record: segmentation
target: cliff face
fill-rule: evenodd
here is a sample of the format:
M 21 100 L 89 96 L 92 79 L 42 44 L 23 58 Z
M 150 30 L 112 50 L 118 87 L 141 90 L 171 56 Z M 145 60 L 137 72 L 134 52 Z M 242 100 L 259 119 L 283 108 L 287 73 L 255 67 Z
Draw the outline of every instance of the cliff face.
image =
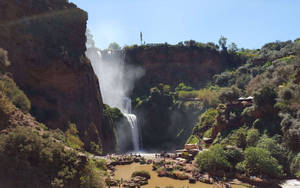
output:
M 0 1 L 0 46 L 8 51 L 9 58 L 12 63 L 7 70 L 12 73 L 14 80 L 30 99 L 32 104 L 32 109 L 31 113 L 40 121 L 44 123 L 51 128 L 57 128 L 65 130 L 69 121 L 76 124 L 84 141 L 88 145 L 91 140 L 103 146 L 104 151 L 107 151 L 114 147 L 113 132 L 109 127 L 105 127 L 105 119 L 103 116 L 103 105 L 97 79 L 89 61 L 85 55 L 85 44 L 86 40 L 85 33 L 86 29 L 87 13 L 78 8 L 74 4 L 69 3 L 65 0 L 11 0 L 7 1 Z
M 153 86 L 162 83 L 169 84 L 175 86 L 182 82 L 195 87 L 198 87 L 209 80 L 212 76 L 225 70 L 229 66 L 235 66 L 243 62 L 236 56 L 220 52 L 214 49 L 206 47 L 194 47 L 170 45 L 161 45 L 159 46 L 145 46 L 125 49 L 125 60 L 126 64 L 132 64 L 141 66 L 145 71 L 145 76 L 140 80 L 138 82 L 135 89 L 145 88 L 147 86 Z

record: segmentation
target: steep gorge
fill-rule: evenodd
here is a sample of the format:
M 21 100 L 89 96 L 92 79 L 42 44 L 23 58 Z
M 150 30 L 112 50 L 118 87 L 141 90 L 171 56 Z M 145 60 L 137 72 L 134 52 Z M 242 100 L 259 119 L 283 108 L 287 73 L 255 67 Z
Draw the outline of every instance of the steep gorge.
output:
M 12 0 L 8 1 L 0 1 L 0 47 L 8 51 L 9 60 L 13 63 L 5 70 L 11 73 L 13 78 L 21 89 L 26 93 L 32 104 L 32 108 L 31 112 L 39 121 L 44 123 L 49 127 L 53 129 L 58 128 L 62 130 L 66 130 L 69 121 L 75 123 L 80 131 L 80 135 L 88 147 L 91 141 L 100 145 L 105 152 L 113 150 L 115 145 L 115 141 L 113 131 L 109 124 L 103 115 L 103 105 L 97 78 L 95 75 L 90 63 L 85 54 L 86 49 L 85 45 L 86 39 L 85 34 L 86 28 L 86 24 L 88 17 L 86 12 L 78 8 L 73 4 L 65 0 L 51 0 L 47 1 L 35 0 Z

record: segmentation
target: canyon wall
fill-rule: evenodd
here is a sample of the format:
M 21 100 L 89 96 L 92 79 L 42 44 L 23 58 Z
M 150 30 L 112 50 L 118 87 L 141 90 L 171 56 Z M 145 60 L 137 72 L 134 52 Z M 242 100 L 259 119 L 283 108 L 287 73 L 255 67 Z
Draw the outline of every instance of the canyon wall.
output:
M 134 92 L 141 93 L 146 90 L 161 83 L 168 84 L 172 86 L 176 86 L 180 83 L 183 82 L 196 88 L 202 87 L 216 74 L 222 72 L 229 67 L 234 67 L 243 63 L 243 60 L 238 56 L 221 51 L 219 51 L 215 48 L 206 47 L 160 44 L 155 45 L 141 46 L 126 48 L 125 49 L 124 55 L 126 64 L 132 64 L 141 66 L 145 70 L 145 74 L 136 84 Z
M 72 122 L 76 124 L 80 132 L 80 135 L 88 147 L 91 141 L 100 145 L 105 152 L 113 150 L 115 145 L 114 132 L 103 115 L 103 105 L 97 77 L 96 77 L 89 61 L 85 56 L 86 28 L 86 24 L 88 17 L 86 12 L 78 8 L 73 4 L 65 0 L 11 0 L 7 1 L 0 1 L 0 47 L 8 51 L 9 60 L 13 63 L 5 70 L 11 73 L 13 78 L 21 89 L 26 93 L 32 103 L 31 114 L 36 117 L 38 121 L 45 123 L 48 127 L 53 129 L 58 128 L 65 131 L 68 126 L 68 122 Z

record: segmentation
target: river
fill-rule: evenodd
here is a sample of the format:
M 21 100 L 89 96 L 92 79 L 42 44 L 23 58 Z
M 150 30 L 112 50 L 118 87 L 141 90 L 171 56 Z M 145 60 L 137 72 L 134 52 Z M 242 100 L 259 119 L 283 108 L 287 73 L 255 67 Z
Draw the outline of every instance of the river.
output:
M 144 170 L 149 172 L 151 177 L 148 182 L 148 185 L 145 185 L 141 187 L 144 188 L 156 188 L 154 187 L 158 186 L 161 188 L 165 188 L 167 186 L 172 186 L 175 188 L 180 188 L 184 187 L 193 188 L 213 188 L 213 185 L 201 183 L 202 182 L 198 182 L 195 184 L 191 184 L 186 180 L 177 180 L 165 177 L 158 177 L 156 172 L 152 170 L 152 165 L 142 165 L 138 163 L 134 163 L 129 165 L 116 166 L 115 177 L 116 179 L 120 179 L 122 178 L 125 180 L 130 179 L 131 174 L 135 171 Z M 232 185 L 233 188 L 245 188 L 244 186 L 238 185 Z

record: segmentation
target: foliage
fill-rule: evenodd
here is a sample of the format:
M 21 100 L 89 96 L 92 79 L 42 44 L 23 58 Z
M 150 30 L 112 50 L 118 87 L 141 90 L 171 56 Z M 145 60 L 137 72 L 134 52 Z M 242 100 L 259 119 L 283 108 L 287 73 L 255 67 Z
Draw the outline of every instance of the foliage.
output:
M 287 145 L 289 148 L 290 149 L 295 152 L 299 152 L 300 150 L 300 113 L 298 113 L 297 117 L 293 117 L 292 115 L 285 113 L 287 114 L 281 114 L 282 118 L 281 124 L 282 130 L 284 136 L 284 140 Z
M 278 161 L 274 158 L 272 157 L 270 152 L 261 148 L 254 147 L 250 147 L 245 150 L 245 160 L 242 162 L 238 164 L 239 168 L 244 170 L 248 175 L 257 175 L 273 177 L 282 177 L 283 175 L 282 166 L 278 164 Z
M 258 130 L 254 128 L 250 129 L 247 132 L 246 142 L 248 147 L 251 146 L 251 147 L 255 147 L 259 139 L 260 135 Z
M 266 105 L 271 105 L 273 106 L 276 102 L 277 94 L 275 90 L 271 87 L 268 86 L 261 88 L 259 91 L 254 94 L 254 101 L 256 105 L 260 107 Z
M 144 170 L 140 171 L 134 171 L 131 176 L 131 177 L 135 177 L 138 176 L 143 177 L 147 179 L 150 179 L 150 173 Z
M 218 42 L 219 46 L 221 47 L 223 51 L 226 51 L 227 49 L 226 45 L 227 43 L 227 38 L 223 36 L 221 36 Z
M 1 72 L 3 68 L 9 66 L 11 64 L 9 60 L 8 59 L 8 52 L 5 50 L 1 48 L 0 49 L 0 70 Z
M 191 135 L 186 142 L 186 144 L 198 144 L 199 143 L 199 139 L 194 135 Z
M 298 178 L 300 177 L 300 153 L 298 153 L 292 160 L 290 167 L 290 170 L 292 174 Z
M 115 42 L 112 43 L 110 43 L 108 47 L 108 50 L 114 50 L 112 51 L 117 50 L 121 50 L 121 47 L 119 46 L 120 45 Z
M 226 157 L 226 154 L 222 146 L 218 144 L 217 144 L 210 147 L 209 150 L 200 152 L 196 157 L 196 162 L 198 166 L 198 168 L 202 171 L 213 173 L 217 172 L 219 170 L 223 170 L 225 171 L 232 167 L 231 166 Z
M 109 118 L 112 122 L 116 122 L 120 121 L 123 116 L 122 112 L 117 108 L 112 108 L 109 106 L 105 104 L 104 107 L 104 115 Z
M 92 141 L 90 143 L 90 152 L 97 155 L 101 155 L 102 153 L 101 149 L 99 145 Z
M 81 160 L 74 151 L 68 149 L 61 143 L 52 138 L 52 132 L 45 131 L 42 133 L 50 135 L 46 137 L 39 136 L 41 134 L 30 127 L 17 127 L 13 128 L 9 128 L 6 134 L 2 133 L 0 137 L 0 182 L 8 182 L 13 187 L 32 187 L 32 185 L 36 185 L 39 187 L 54 187 L 67 185 L 73 181 L 75 182 L 80 169 Z
M 178 91 L 176 92 L 181 91 L 191 91 L 194 89 L 191 87 L 184 84 L 186 83 L 179 83 L 177 87 L 176 86 L 175 91 Z
M 235 167 L 239 162 L 243 161 L 244 157 L 242 150 L 238 148 L 234 147 L 227 147 L 225 150 L 225 154 L 228 161 L 231 165 L 233 167 Z
M 226 138 L 221 141 L 222 145 L 223 144 L 234 146 L 240 148 L 245 148 L 247 144 L 246 137 L 247 139 L 247 129 L 244 127 L 240 127 L 240 128 L 233 130 L 230 133 Z
M 94 167 L 98 164 L 93 161 L 94 160 L 89 160 L 87 164 L 85 166 L 81 173 L 80 180 L 80 187 L 83 188 L 104 188 L 105 186 L 103 179 L 101 178 L 102 174 L 101 170 L 99 170 L 96 168 Z
M 216 91 L 208 89 L 201 89 L 201 90 L 183 91 L 178 91 L 178 95 L 179 99 L 191 99 L 203 102 L 204 106 L 211 107 L 216 107 L 219 102 L 218 97 L 218 95 Z
M 22 111 L 26 113 L 30 111 L 31 105 L 31 104 L 28 98 L 24 93 L 23 91 L 19 89 L 15 82 L 10 78 L 7 76 L 2 76 L 0 80 L 0 91 L 2 91 L 16 107 L 20 108 Z
M 217 116 L 217 110 L 213 109 L 209 109 L 206 111 L 198 117 L 198 121 L 194 127 L 193 132 L 193 134 L 195 134 L 201 137 L 203 136 L 202 134 L 214 125 L 216 116 Z
M 78 135 L 78 131 L 76 126 L 77 125 L 73 123 L 69 123 L 69 127 L 66 132 L 65 131 L 67 145 L 75 149 L 83 149 L 84 145 L 84 144 L 80 139 Z
M 16 107 L 15 106 L 15 105 L 12 104 L 12 103 L 6 95 L 1 92 L 0 93 L 0 107 L 1 111 L 7 115 L 12 114 Z M 1 125 L 2 128 L 5 125 Z M 2 123 L 4 123 L 3 121 Z
M 219 99 L 224 103 L 228 103 L 226 102 L 232 103 L 232 102 L 237 100 L 240 97 L 241 93 L 240 89 L 236 88 L 238 87 L 232 86 L 234 87 L 228 88 L 223 89 L 219 96 Z
M 279 144 L 280 136 L 274 136 L 273 138 L 269 138 L 267 135 L 263 135 L 259 140 L 256 147 L 261 148 L 265 150 L 270 152 L 271 156 L 275 158 L 279 163 L 281 165 L 284 167 L 287 167 L 288 157 L 287 159 L 288 154 L 287 150 L 283 146 Z M 285 170 L 287 170 L 286 168 Z
M 231 43 L 228 47 L 229 54 L 230 53 L 235 53 L 239 50 L 236 44 L 235 43 Z

